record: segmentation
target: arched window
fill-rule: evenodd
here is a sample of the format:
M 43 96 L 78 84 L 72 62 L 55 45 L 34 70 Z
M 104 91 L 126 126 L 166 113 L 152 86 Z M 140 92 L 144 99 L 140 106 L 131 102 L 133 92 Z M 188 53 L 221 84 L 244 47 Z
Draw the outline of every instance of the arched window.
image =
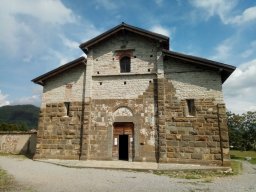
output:
M 126 56 L 125 56 L 121 58 L 120 61 L 120 72 L 123 73 L 130 72 L 131 64 L 130 66 L 131 61 L 130 57 Z

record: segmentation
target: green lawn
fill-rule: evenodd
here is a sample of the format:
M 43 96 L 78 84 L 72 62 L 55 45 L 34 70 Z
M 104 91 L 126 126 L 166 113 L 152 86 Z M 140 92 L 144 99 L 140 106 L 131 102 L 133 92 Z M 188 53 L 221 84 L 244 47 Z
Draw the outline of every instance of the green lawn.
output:
M 245 157 L 250 157 L 253 159 L 249 160 L 250 163 L 255 164 L 256 164 L 256 151 L 245 151 L 231 150 L 230 153 L 231 159 L 236 159 L 245 160 Z
M 231 162 L 231 167 L 234 175 L 236 175 L 242 172 L 242 165 L 241 161 L 237 161 L 233 160 Z

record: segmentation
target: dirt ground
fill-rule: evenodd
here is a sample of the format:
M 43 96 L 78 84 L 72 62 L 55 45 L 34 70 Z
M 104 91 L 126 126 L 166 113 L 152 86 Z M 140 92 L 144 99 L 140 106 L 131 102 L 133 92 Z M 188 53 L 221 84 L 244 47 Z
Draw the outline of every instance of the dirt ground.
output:
M 19 158 L 11 156 L 0 156 L 0 167 L 6 171 L 15 178 L 17 187 L 10 190 L 13 191 L 28 191 L 49 192 L 54 191 L 54 192 L 77 191 L 109 191 L 113 192 L 118 191 L 148 191 L 146 192 L 155 191 L 181 191 L 188 192 L 197 191 L 215 191 L 222 192 L 231 191 L 233 192 L 256 191 L 256 166 L 243 161 L 243 173 L 239 175 L 217 178 L 208 181 L 197 179 L 184 179 L 172 178 L 161 175 L 156 175 L 152 173 L 129 171 L 86 168 L 69 168 L 52 164 L 34 161 L 26 158 Z

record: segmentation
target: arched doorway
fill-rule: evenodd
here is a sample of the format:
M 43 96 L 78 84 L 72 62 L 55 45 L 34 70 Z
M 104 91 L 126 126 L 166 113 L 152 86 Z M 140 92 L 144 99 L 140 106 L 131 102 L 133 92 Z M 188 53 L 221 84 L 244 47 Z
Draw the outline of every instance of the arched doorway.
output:
M 132 161 L 134 157 L 134 124 L 131 122 L 115 122 L 113 125 L 113 151 L 112 156 L 114 160 L 119 160 Z

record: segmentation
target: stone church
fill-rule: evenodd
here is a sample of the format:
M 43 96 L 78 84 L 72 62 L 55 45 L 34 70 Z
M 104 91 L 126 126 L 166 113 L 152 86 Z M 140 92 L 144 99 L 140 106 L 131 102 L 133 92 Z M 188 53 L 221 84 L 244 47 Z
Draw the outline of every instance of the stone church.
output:
M 233 66 L 198 57 L 175 52 L 169 50 L 170 41 L 168 37 L 126 24 L 121 24 L 101 34 L 79 46 L 88 58 L 81 57 L 44 74 L 32 80 L 33 82 L 43 86 L 43 94 L 38 129 L 37 149 L 34 158 L 92 160 L 115 160 L 172 163 L 187 163 L 225 165 L 229 165 L 229 144 L 225 105 L 223 100 L 222 85 L 235 69 Z

